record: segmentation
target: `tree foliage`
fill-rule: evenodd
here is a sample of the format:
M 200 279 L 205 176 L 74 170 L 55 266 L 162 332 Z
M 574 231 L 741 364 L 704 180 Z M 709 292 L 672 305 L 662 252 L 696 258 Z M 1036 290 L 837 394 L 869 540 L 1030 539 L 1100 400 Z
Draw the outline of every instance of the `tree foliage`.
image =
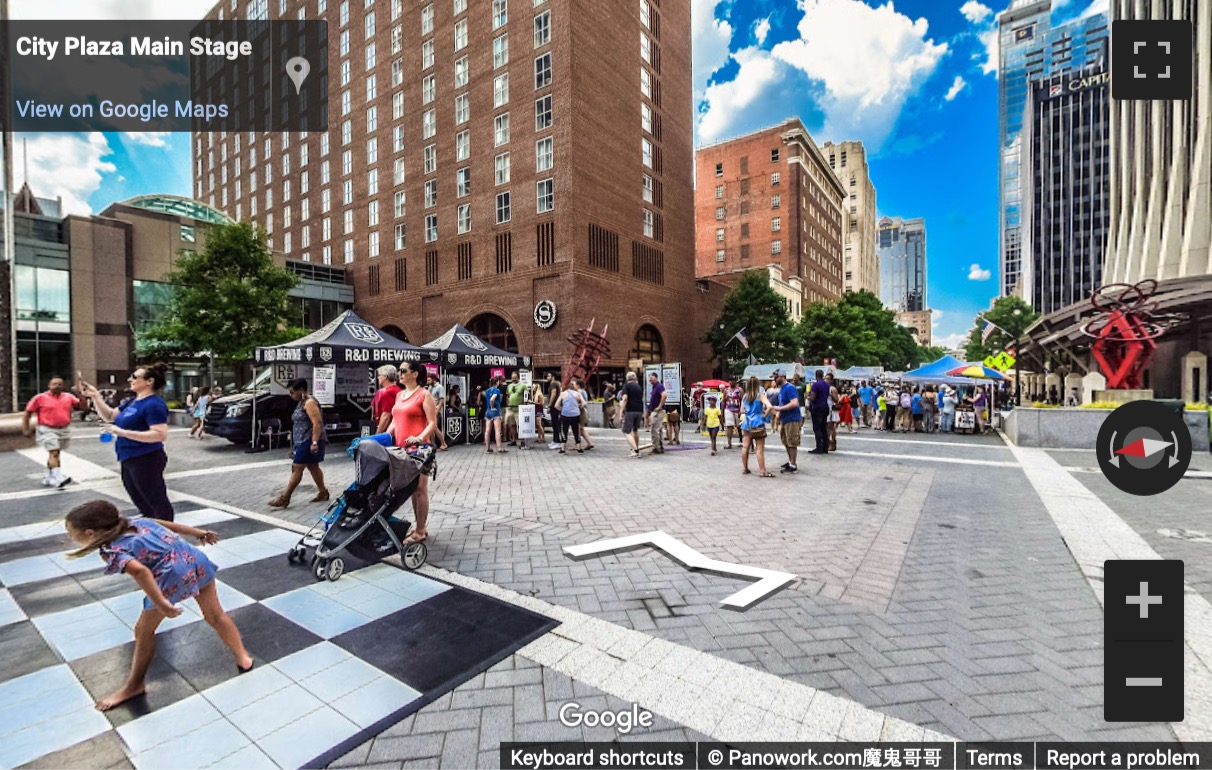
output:
M 806 360 L 810 363 L 836 358 L 840 367 L 861 366 L 882 366 L 886 369 L 901 371 L 920 363 L 918 346 L 909 331 L 895 322 L 895 313 L 884 308 L 879 298 L 868 290 L 847 293 L 836 303 L 817 302 L 808 304 L 796 329 Z
M 743 274 L 738 284 L 727 296 L 721 313 L 701 339 L 711 347 L 712 360 L 719 360 L 729 371 L 740 371 L 751 353 L 758 361 L 766 363 L 786 362 L 796 359 L 798 348 L 794 326 L 788 315 L 785 301 L 769 284 L 768 275 L 765 271 L 753 270 Z M 750 349 L 746 350 L 733 337 L 744 328 Z
M 1038 319 L 1039 313 L 1023 300 L 1013 295 L 997 299 L 992 308 L 976 318 L 965 347 L 965 355 L 969 361 L 982 361 L 987 357 L 1014 345 L 1015 340 L 1019 338 L 1026 329 Z M 985 319 L 1000 328 L 994 330 L 986 343 L 981 338 Z
M 207 230 L 206 249 L 197 253 L 183 252 L 166 279 L 175 289 L 163 321 L 139 336 L 138 351 L 141 356 L 210 353 L 220 360 L 232 362 L 250 359 L 256 346 L 280 344 L 306 333 L 292 324 L 294 319 L 288 294 L 298 281 L 293 273 L 274 264 L 265 233 L 247 222 L 213 225 Z

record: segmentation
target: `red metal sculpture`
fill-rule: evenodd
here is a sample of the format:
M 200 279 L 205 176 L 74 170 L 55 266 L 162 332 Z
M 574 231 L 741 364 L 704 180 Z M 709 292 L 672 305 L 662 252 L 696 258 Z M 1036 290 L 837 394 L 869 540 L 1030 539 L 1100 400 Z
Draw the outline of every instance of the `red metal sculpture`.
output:
M 562 370 L 561 381 L 566 388 L 571 378 L 575 377 L 587 381 L 598 369 L 601 359 L 610 355 L 608 342 L 606 336 L 609 328 L 607 324 L 600 333 L 592 331 L 596 319 L 592 319 L 588 327 L 579 330 L 566 339 L 574 346 Z
M 1135 284 L 1109 284 L 1091 293 L 1091 304 L 1099 313 L 1082 327 L 1083 333 L 1095 339 L 1090 350 L 1107 379 L 1109 389 L 1141 389 L 1143 385 L 1143 373 L 1157 347 L 1156 340 L 1181 319 L 1176 315 L 1158 313 L 1157 302 L 1152 300 L 1157 287 L 1157 281 L 1149 279 Z

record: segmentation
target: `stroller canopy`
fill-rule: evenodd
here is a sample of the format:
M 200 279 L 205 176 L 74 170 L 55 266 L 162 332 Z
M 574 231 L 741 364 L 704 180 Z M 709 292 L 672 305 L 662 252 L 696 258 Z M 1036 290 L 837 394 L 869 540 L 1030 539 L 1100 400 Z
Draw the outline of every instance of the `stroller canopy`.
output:
M 405 488 L 421 474 L 421 460 L 409 454 L 403 449 L 395 447 L 386 447 L 374 441 L 363 441 L 358 443 L 355 452 L 355 480 L 359 487 L 372 483 L 382 473 L 385 468 L 389 470 L 390 491 L 394 492 Z

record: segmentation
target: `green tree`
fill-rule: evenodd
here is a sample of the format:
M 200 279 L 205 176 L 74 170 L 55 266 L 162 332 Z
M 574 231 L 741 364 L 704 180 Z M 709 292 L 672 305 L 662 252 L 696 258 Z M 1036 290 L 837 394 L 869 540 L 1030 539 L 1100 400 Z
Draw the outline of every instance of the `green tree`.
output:
M 965 348 L 965 355 L 969 361 L 982 361 L 987 357 L 1014 345 L 1016 340 L 1039 318 L 1039 314 L 1028 304 L 1018 297 L 1008 296 L 997 299 L 992 308 L 977 317 L 973 328 L 970 332 Z M 986 342 L 981 339 L 985 319 L 997 326 Z
M 711 347 L 713 360 L 718 360 L 730 371 L 740 371 L 751 353 L 758 361 L 767 363 L 786 362 L 795 359 L 798 349 L 793 324 L 788 315 L 785 300 L 770 287 L 766 271 L 755 270 L 744 273 L 736 287 L 726 297 L 721 313 L 701 339 Z M 744 330 L 750 346 L 747 351 L 733 337 L 740 329 Z
M 881 366 L 891 370 L 904 370 L 917 362 L 918 347 L 908 330 L 895 323 L 895 313 L 885 309 L 877 296 L 865 289 L 858 292 L 847 292 L 842 299 L 834 303 L 816 302 L 806 306 L 796 331 L 809 364 L 828 359 L 837 359 L 839 367 L 860 366 Z
M 288 293 L 298 282 L 293 273 L 274 264 L 265 233 L 246 222 L 212 225 L 207 231 L 206 248 L 198 253 L 182 252 L 165 280 L 174 286 L 172 299 L 161 322 L 140 335 L 137 351 L 141 356 L 209 353 L 220 361 L 237 362 L 251 358 L 256 346 L 279 344 L 306 333 L 292 324 L 294 318 Z
M 946 350 L 940 347 L 934 346 L 923 346 L 919 345 L 916 356 L 916 361 L 920 364 L 933 362 L 946 355 Z

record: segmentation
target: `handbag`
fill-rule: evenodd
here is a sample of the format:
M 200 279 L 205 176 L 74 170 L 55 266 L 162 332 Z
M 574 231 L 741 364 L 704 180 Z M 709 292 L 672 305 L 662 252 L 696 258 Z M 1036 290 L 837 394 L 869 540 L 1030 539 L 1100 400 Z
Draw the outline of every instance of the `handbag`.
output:
M 767 429 L 764 423 L 757 428 L 748 430 L 747 433 L 751 439 L 763 439 L 767 437 Z

